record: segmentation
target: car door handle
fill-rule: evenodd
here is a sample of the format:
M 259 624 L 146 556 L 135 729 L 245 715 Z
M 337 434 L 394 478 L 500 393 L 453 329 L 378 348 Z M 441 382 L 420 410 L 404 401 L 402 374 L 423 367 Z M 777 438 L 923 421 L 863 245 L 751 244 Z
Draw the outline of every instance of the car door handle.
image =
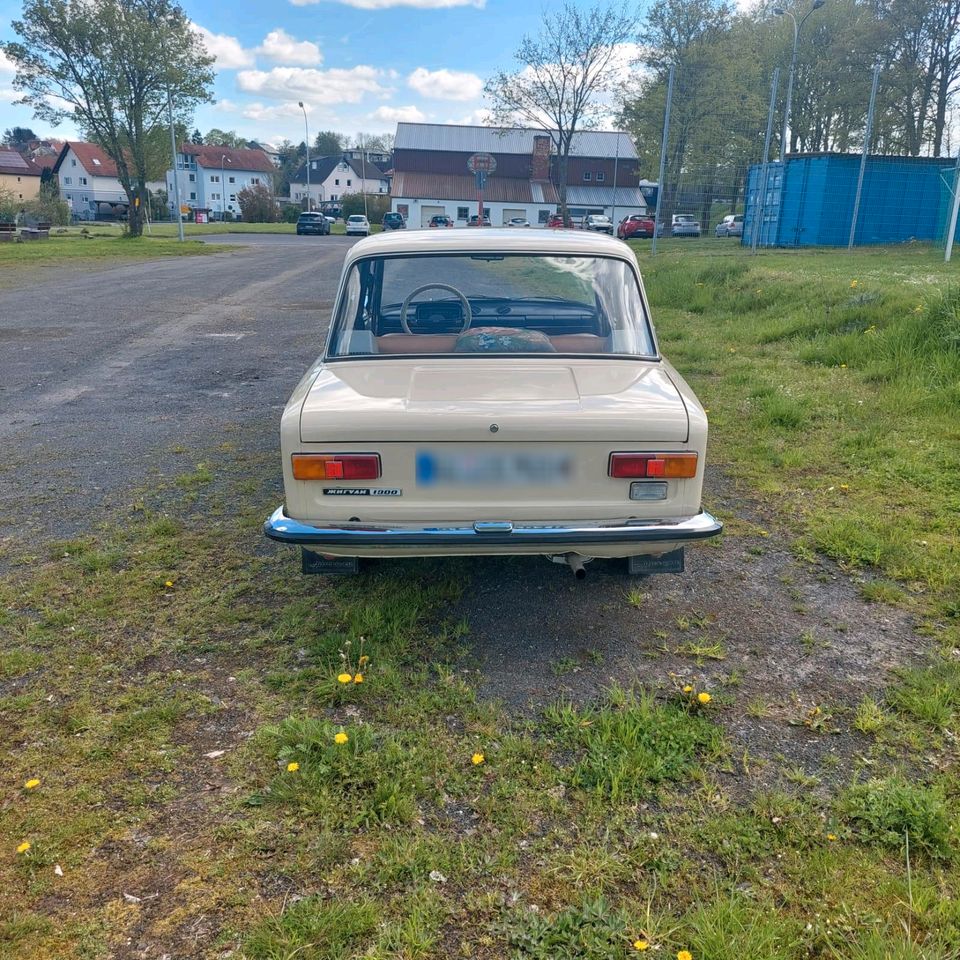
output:
M 476 533 L 512 533 L 513 529 L 513 523 L 508 521 L 478 521 L 473 523 L 473 528 Z

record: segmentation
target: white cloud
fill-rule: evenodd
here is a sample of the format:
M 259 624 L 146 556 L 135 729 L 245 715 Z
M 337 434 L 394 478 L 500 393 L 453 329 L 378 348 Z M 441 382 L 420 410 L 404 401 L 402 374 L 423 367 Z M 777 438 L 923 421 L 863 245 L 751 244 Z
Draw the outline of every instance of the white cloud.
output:
M 410 122 L 418 123 L 427 121 L 427 116 L 417 106 L 409 106 L 397 107 L 381 106 L 371 114 L 371 119 L 385 123 Z
M 8 58 L 4 52 L 0 49 L 0 74 L 14 73 L 16 69 L 12 60 Z
M 335 0 L 335 1 L 355 8 L 367 10 L 377 10 L 398 7 L 408 7 L 422 9 L 437 9 L 470 6 L 481 9 L 485 6 L 486 0 Z M 289 0 L 294 6 L 304 6 L 323 2 L 323 0 Z
M 446 123 L 456 125 L 485 126 L 494 126 L 492 113 L 487 109 L 483 108 L 479 108 L 459 118 L 451 118 L 445 121 Z
M 241 116 L 255 121 L 274 120 L 292 118 L 299 120 L 302 126 L 303 113 L 297 103 L 285 103 L 274 105 L 265 105 L 259 102 L 255 102 L 246 105 L 240 109 Z M 310 104 L 305 104 L 305 108 L 309 116 L 315 112 Z
M 268 71 L 254 70 L 240 71 L 237 76 L 237 86 L 239 90 L 275 100 L 303 100 L 317 104 L 356 103 L 369 94 L 379 96 L 389 95 L 391 91 L 381 84 L 382 71 L 372 67 L 362 65 L 349 69 L 334 68 L 327 70 L 321 70 L 296 67 L 276 67 Z
M 272 60 L 283 64 L 303 66 L 317 66 L 322 62 L 323 58 L 318 45 L 310 41 L 298 41 L 280 27 L 269 32 L 256 52 Z
M 0 103 L 5 103 L 14 104 L 22 98 L 23 94 L 11 88 L 5 87 L 0 87 Z
M 408 86 L 424 97 L 439 99 L 461 101 L 474 100 L 481 96 L 483 89 L 483 80 L 476 74 L 445 69 L 431 71 L 419 66 L 407 78 Z
M 191 28 L 199 35 L 210 55 L 214 57 L 216 67 L 223 69 L 234 69 L 254 65 L 254 56 L 252 52 L 243 48 L 240 42 L 234 37 L 223 34 L 216 34 L 199 25 L 194 23 Z

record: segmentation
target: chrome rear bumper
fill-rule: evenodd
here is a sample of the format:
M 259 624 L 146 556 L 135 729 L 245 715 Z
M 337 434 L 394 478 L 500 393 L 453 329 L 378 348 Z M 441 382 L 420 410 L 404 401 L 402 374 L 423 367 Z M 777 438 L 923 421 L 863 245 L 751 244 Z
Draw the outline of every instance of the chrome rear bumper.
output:
M 710 538 L 721 533 L 723 524 L 705 511 L 688 518 L 661 520 L 639 520 L 596 522 L 574 522 L 567 525 L 479 521 L 469 526 L 391 526 L 356 523 L 313 526 L 288 518 L 280 506 L 263 525 L 266 537 L 280 542 L 322 548 L 336 548 L 338 552 L 354 545 L 359 552 L 367 548 L 393 547 L 464 548 L 470 553 L 483 552 L 483 546 L 551 549 L 582 544 L 650 544 L 659 542 L 677 544 Z

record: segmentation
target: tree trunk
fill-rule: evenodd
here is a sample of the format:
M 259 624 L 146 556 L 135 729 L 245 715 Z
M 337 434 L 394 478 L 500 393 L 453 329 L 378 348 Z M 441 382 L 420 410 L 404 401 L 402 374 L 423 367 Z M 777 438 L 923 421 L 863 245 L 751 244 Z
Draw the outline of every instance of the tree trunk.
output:
M 569 150 L 569 144 L 567 144 L 558 157 L 558 166 L 557 189 L 559 201 L 559 212 L 562 218 L 563 225 L 566 227 L 569 215 L 567 201 L 567 185 Z
M 128 235 L 132 238 L 140 237 L 142 234 L 142 207 L 138 204 L 138 200 L 142 203 L 141 195 L 139 186 L 134 185 L 129 188 L 125 188 L 128 201 Z

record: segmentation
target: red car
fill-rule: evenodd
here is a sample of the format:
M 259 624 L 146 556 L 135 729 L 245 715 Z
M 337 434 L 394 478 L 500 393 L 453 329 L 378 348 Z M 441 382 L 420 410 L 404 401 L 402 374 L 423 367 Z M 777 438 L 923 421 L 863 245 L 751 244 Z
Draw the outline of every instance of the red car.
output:
M 617 235 L 622 240 L 633 238 L 652 238 L 655 230 L 655 218 L 642 214 L 634 214 L 626 217 L 618 224 Z
M 551 229 L 562 229 L 560 228 L 574 229 L 573 219 L 568 216 L 565 223 L 563 217 L 559 214 L 555 214 L 550 216 L 546 226 Z

